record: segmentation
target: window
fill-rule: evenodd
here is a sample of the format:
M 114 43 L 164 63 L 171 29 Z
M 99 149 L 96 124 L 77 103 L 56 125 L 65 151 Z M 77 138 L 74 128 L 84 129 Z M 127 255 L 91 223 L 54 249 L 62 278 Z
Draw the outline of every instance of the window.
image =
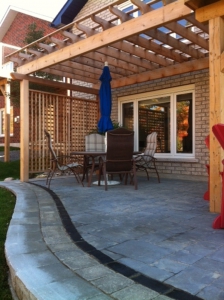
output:
M 146 138 L 149 133 L 156 131 L 158 135 L 157 149 L 156 154 L 157 157 L 175 158 L 194 158 L 194 85 L 182 87 L 154 92 L 128 96 L 119 98 L 119 107 L 120 123 L 125 127 L 135 131 L 135 150 L 142 150 L 146 145 Z
M 0 109 L 0 137 L 4 137 L 5 135 L 4 131 L 5 129 L 5 109 Z M 13 135 L 13 107 L 10 107 L 10 135 Z

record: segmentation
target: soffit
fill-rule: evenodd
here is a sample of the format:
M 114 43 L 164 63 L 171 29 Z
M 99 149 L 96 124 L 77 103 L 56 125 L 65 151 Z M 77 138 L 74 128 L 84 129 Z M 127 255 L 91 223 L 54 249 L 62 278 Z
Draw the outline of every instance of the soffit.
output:
M 82 8 L 88 1 L 89 0 L 68 0 L 57 15 L 54 19 L 51 24 L 51 28 L 52 27 L 58 28 L 66 25 L 69 23 L 71 23 Z

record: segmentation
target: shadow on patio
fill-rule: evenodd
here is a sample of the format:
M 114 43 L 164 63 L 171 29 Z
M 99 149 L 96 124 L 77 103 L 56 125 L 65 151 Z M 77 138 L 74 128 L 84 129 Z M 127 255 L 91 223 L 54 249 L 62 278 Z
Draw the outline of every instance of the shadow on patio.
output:
M 89 188 L 79 186 L 73 178 L 59 178 L 52 181 L 51 189 L 59 197 L 70 217 L 73 224 L 83 239 L 102 253 L 109 257 L 121 266 L 126 266 L 145 276 L 176 288 L 205 299 L 224 299 L 224 289 L 223 285 L 224 279 L 224 230 L 212 230 L 212 223 L 216 215 L 209 212 L 209 203 L 202 198 L 207 187 L 207 182 L 162 178 L 160 185 L 155 177 L 151 177 L 149 183 L 145 176 L 138 176 L 139 187 L 137 191 L 130 185 L 122 185 L 110 186 L 106 192 L 103 186 L 99 187 L 95 185 Z M 44 185 L 44 181 L 38 181 L 34 182 L 39 185 Z
M 165 299 L 188 300 L 224 300 L 224 231 L 212 229 L 212 223 L 217 214 L 209 213 L 209 203 L 202 198 L 207 187 L 207 182 L 164 178 L 158 183 L 157 178 L 151 177 L 149 183 L 145 177 L 138 173 L 139 190 L 134 190 L 134 186 L 124 185 L 109 186 L 106 192 L 102 186 L 93 185 L 89 188 L 78 185 L 74 177 L 60 177 L 52 179 L 51 190 L 45 189 L 45 179 L 32 179 L 29 184 L 18 181 L 1 182 L 0 186 L 4 186 L 15 193 L 17 197 L 16 207 L 9 227 L 5 247 L 6 258 L 10 268 L 10 273 L 13 287 L 21 297 L 18 299 L 49 299 L 50 294 L 52 299 L 80 299 L 157 300 Z

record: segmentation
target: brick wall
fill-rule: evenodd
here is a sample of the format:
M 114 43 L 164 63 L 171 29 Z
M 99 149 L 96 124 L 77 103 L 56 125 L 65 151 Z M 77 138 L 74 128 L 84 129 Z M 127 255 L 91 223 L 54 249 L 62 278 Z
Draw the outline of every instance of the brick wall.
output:
M 39 19 L 19 12 L 16 16 L 9 29 L 3 38 L 2 41 L 4 43 L 16 46 L 21 47 L 25 46 L 24 42 L 23 42 L 28 31 L 28 25 L 33 24 L 31 23 L 36 23 L 37 27 L 37 30 L 44 30 L 44 35 L 46 35 L 56 30 L 50 27 L 50 23 L 44 20 Z
M 207 173 L 205 165 L 209 163 L 209 153 L 207 148 L 205 145 L 205 138 L 209 133 L 209 73 L 208 69 L 203 71 L 199 71 L 156 80 L 117 89 L 112 91 L 113 102 L 112 107 L 112 119 L 117 121 L 118 115 L 118 97 L 153 91 L 175 87 L 183 85 L 194 84 L 195 86 L 195 154 L 196 162 L 187 162 L 186 159 L 181 161 L 167 160 L 158 160 L 158 168 L 161 174 L 170 174 L 195 176 L 207 176 Z
M 2 40 L 2 44 L 3 43 L 19 47 L 21 47 L 25 46 L 24 41 L 25 37 L 27 34 L 28 30 L 28 26 L 34 22 L 37 26 L 37 30 L 43 30 L 44 32 L 43 34 L 44 36 L 56 30 L 52 28 L 51 28 L 49 22 L 18 12 L 16 16 L 9 29 L 5 35 Z M 19 143 L 20 141 L 20 124 L 14 122 L 14 126 L 13 130 L 14 132 L 13 136 L 10 137 L 10 143 Z M 15 106 L 13 108 L 13 120 L 16 116 L 20 116 L 20 111 L 19 107 Z M 5 55 L 15 51 L 15 49 L 5 47 Z M 0 109 L 5 107 L 4 106 L 4 99 L 1 95 L 0 98 Z M 0 144 L 4 144 L 4 138 L 0 136 Z M 7 61 L 6 59 L 5 62 Z

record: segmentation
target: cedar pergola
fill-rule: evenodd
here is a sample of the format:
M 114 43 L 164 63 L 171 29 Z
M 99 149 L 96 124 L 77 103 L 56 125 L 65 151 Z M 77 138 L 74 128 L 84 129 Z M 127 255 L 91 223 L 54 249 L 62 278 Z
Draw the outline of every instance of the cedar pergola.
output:
M 222 183 L 219 173 L 222 167 L 223 152 L 212 132 L 212 125 L 219 123 L 224 123 L 224 113 L 222 109 L 224 102 L 224 87 L 223 83 L 224 61 L 224 0 L 153 0 L 146 4 L 139 0 L 115 0 L 100 9 L 96 9 L 84 17 L 76 18 L 74 22 L 9 55 L 8 59 L 14 62 L 17 67 L 17 71 L 11 74 L 11 80 L 21 80 L 21 181 L 28 181 L 29 134 L 28 130 L 29 116 L 28 94 L 29 90 L 28 85 L 29 81 L 76 91 L 97 95 L 99 88 L 99 78 L 105 61 L 108 62 L 113 80 L 111 84 L 112 89 L 123 87 L 152 80 L 190 72 L 198 70 L 209 69 L 210 85 L 210 211 L 215 212 L 220 212 Z M 71 79 L 72 84 L 56 82 L 35 77 L 31 75 L 39 70 Z M 8 83 L 7 79 L 1 79 L 0 84 L 2 91 L 7 90 Z M 127 12 L 122 9 L 127 3 L 135 5 L 133 9 Z M 6 158 L 9 147 L 9 138 L 6 137 Z M 9 132 L 9 120 L 6 124 L 6 133 Z

